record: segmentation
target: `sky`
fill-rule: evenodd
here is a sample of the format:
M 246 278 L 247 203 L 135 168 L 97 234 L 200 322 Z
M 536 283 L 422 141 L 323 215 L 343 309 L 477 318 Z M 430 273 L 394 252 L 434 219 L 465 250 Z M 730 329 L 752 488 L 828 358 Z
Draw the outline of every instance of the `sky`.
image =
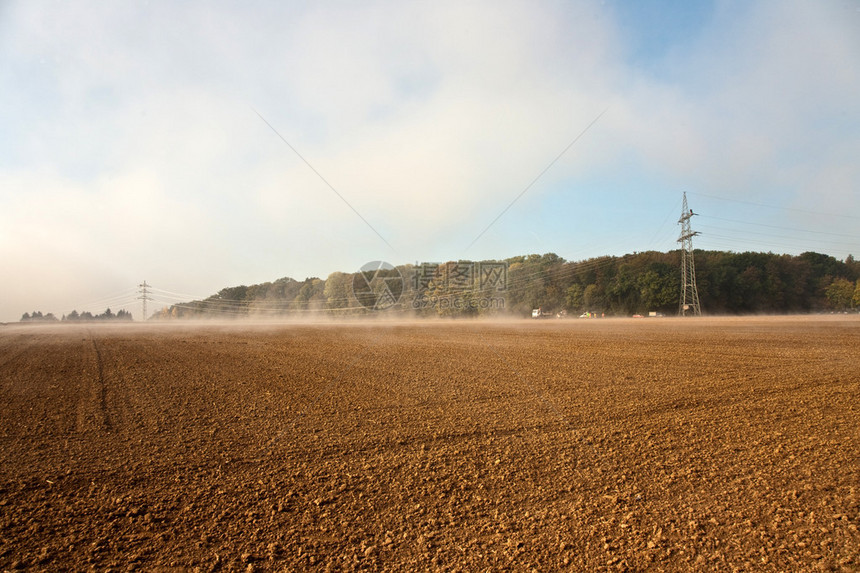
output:
M 159 293 L 149 307 L 208 296 L 227 286 L 356 271 L 370 260 L 404 263 L 496 259 L 551 251 L 570 261 L 649 250 L 676 250 L 683 192 L 694 212 L 695 248 L 797 254 L 811 250 L 843 259 L 860 251 L 860 0 L 683 1 L 492 1 L 74 2 L 0 0 L 0 314 L 0 321 L 17 321 L 24 312 L 129 310 L 139 319 L 138 285 L 145 281 Z

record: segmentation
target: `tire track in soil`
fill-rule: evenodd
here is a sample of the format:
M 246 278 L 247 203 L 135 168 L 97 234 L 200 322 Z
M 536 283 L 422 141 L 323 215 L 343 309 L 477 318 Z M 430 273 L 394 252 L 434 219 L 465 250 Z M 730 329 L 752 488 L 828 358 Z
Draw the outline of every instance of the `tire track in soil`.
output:
M 96 356 L 98 376 L 97 381 L 97 387 L 98 404 L 104 428 L 109 432 L 113 430 L 113 424 L 107 408 L 106 393 L 106 388 L 104 372 L 104 360 L 99 345 L 93 337 L 92 343 Z
M 76 426 L 77 432 L 85 432 L 88 428 L 88 420 L 92 420 L 97 429 L 111 432 L 114 426 L 111 417 L 108 413 L 104 369 L 104 361 L 100 347 L 92 333 L 88 328 L 87 333 L 88 337 L 83 339 L 84 347 L 84 364 L 78 401 Z M 94 369 L 92 373 L 87 372 Z

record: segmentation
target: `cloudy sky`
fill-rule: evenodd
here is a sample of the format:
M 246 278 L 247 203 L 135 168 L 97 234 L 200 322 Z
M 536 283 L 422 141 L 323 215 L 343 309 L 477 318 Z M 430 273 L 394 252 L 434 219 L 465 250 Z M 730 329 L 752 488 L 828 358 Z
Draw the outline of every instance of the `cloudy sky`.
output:
M 647 250 L 675 250 L 683 191 L 696 212 L 697 248 L 798 254 L 812 249 L 842 259 L 860 249 L 860 0 L 747 2 L 497 1 L 373 2 L 64 2 L 0 0 L 0 321 L 15 321 L 26 311 L 55 312 L 126 308 L 140 316 L 135 287 L 144 280 L 160 289 L 165 302 L 207 296 L 226 286 L 354 271 L 367 261 L 410 262 L 502 258 L 520 254 L 554 252 L 569 260 Z

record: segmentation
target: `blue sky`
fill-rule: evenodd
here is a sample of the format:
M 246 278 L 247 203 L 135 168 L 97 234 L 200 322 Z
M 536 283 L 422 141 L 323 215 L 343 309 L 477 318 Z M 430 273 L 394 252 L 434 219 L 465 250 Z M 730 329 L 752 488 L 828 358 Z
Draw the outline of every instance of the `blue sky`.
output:
M 370 260 L 405 262 L 495 258 L 552 251 L 570 260 L 638 251 L 675 249 L 682 191 L 696 212 L 697 248 L 792 253 L 814 250 L 835 256 L 860 255 L 860 1 L 798 2 L 250 2 L 157 2 L 101 3 L 5 2 L 0 5 L 0 261 L 4 274 L 0 321 L 15 321 L 26 311 L 55 312 L 126 308 L 139 315 L 134 289 L 143 279 L 163 290 L 163 303 L 211 294 L 224 286 L 354 271 Z M 304 157 L 304 161 L 258 116 L 258 112 Z M 557 160 L 558 155 L 599 115 L 599 119 Z

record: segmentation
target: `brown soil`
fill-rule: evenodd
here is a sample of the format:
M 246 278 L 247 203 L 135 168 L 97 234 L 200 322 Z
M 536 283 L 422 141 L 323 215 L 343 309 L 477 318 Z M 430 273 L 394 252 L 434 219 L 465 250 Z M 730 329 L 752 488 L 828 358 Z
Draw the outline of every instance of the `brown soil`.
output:
M 582 320 L 496 324 L 459 323 L 246 326 L 8 327 L 0 328 L 0 570 L 357 570 L 666 570 L 859 571 L 860 562 L 860 319 L 849 316 L 813 318 Z

